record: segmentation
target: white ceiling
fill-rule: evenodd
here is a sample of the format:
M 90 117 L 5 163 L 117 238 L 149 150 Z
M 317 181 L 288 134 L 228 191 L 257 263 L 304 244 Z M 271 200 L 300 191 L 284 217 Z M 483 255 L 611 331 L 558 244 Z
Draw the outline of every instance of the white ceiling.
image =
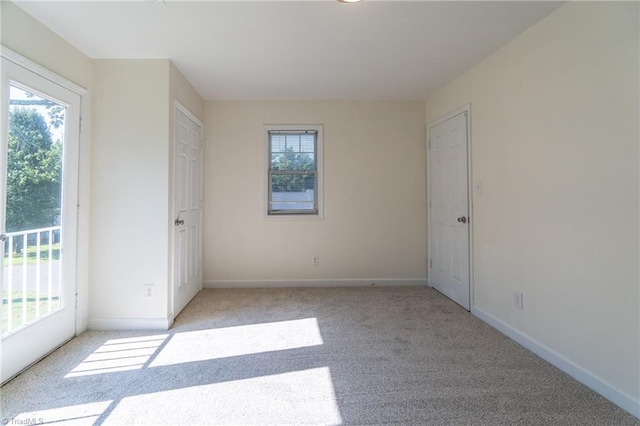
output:
M 196 2 L 176 0 L 148 1 L 16 2 L 20 7 L 92 58 L 170 58 L 205 99 L 311 99 L 422 100 L 558 8 L 563 3 L 534 1 L 498 2 L 366 1 L 358 4 L 345 4 L 330 0 L 273 2 L 269 1 L 206 1 Z

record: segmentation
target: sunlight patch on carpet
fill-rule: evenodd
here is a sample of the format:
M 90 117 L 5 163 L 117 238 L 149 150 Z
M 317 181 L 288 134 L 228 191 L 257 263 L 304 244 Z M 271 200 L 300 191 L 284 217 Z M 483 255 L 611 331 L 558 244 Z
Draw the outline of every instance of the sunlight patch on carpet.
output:
M 69 373 L 64 377 L 66 378 L 98 374 L 141 369 L 169 336 L 168 334 L 144 336 L 130 338 L 114 339 L 106 341 L 103 345 L 91 354 Z
M 324 344 L 316 318 L 304 319 L 212 329 L 176 333 L 151 363 L 149 367 L 155 367 L 190 362 L 201 361 L 268 352 L 316 346 Z
M 79 426 L 86 425 L 93 425 L 95 422 L 110 405 L 113 401 L 102 401 L 76 405 L 22 413 L 14 418 L 2 418 L 3 424 L 31 425 L 48 424 L 59 424 Z
M 328 367 L 312 369 L 206 385 L 138 395 L 122 398 L 105 420 L 104 425 L 115 425 L 136 423 L 157 424 L 235 424 L 341 424 L 342 421 L 336 399 L 332 378 Z

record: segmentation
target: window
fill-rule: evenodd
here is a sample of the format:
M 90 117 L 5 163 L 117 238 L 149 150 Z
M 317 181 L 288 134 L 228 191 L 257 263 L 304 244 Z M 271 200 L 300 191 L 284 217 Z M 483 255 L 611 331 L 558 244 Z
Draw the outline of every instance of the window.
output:
M 320 215 L 321 209 L 322 175 L 321 177 L 322 125 L 300 125 L 296 126 L 286 125 L 275 126 L 269 125 L 265 127 L 268 146 L 268 201 L 267 212 L 268 216 L 281 215 Z

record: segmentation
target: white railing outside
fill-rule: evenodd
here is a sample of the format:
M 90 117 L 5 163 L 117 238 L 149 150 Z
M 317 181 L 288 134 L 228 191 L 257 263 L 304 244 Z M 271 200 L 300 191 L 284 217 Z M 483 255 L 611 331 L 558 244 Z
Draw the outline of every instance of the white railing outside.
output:
M 60 255 L 60 226 L 55 226 L 18 232 L 6 233 L 5 248 L 3 262 L 2 298 L 4 306 L 2 322 L 2 334 L 4 335 L 58 309 L 60 305 L 60 284 L 61 280 Z M 32 301 L 29 296 L 29 292 L 34 296 Z M 59 258 L 54 259 L 56 251 Z M 47 246 L 43 248 L 43 239 Z M 13 293 L 18 293 L 16 298 Z M 34 261 L 29 260 L 35 257 Z M 18 314 L 21 309 L 21 315 Z

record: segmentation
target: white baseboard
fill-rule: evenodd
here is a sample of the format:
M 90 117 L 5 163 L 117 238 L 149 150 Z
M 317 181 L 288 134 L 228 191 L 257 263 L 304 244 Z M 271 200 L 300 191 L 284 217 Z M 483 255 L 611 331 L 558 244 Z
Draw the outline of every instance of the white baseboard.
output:
M 89 319 L 88 324 L 88 330 L 106 330 L 110 331 L 117 330 L 168 330 L 173 323 L 173 318 L 126 318 L 122 319 Z
M 389 278 L 381 279 L 371 278 L 369 279 L 328 279 L 321 280 L 311 279 L 289 280 L 213 280 L 204 282 L 204 288 L 271 288 L 294 287 L 306 288 L 311 287 L 369 287 L 374 286 L 381 287 L 404 286 L 426 286 L 426 280 L 418 278 L 414 279 L 395 279 Z
M 477 307 L 473 306 L 471 310 L 472 314 L 504 334 L 521 345 L 580 382 L 606 398 L 636 417 L 640 418 L 640 401 L 619 390 L 590 372 L 581 367 L 563 355 L 546 346 L 533 338 L 523 333 L 498 319 L 488 313 Z

